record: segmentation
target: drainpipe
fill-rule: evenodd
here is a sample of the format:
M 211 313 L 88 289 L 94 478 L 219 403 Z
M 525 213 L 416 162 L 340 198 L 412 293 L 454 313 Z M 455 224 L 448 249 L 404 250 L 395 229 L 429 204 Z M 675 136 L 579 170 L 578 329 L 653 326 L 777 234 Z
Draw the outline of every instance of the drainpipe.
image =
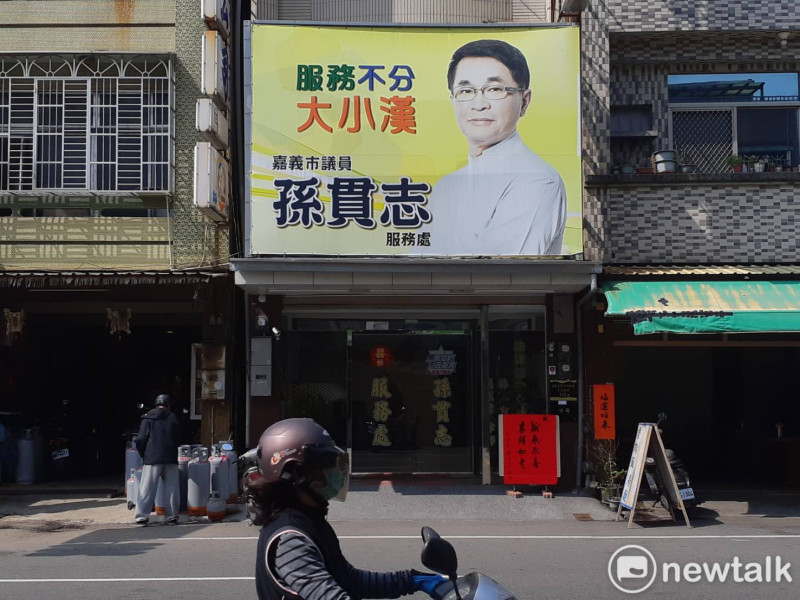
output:
M 578 353 L 578 448 L 576 464 L 576 493 L 583 489 L 582 479 L 584 447 L 585 396 L 584 355 L 583 332 L 583 319 L 582 315 L 584 306 L 590 299 L 594 297 L 597 291 L 597 274 L 591 274 L 590 287 L 586 294 L 579 300 L 576 306 L 577 312 L 577 335 L 579 352 Z

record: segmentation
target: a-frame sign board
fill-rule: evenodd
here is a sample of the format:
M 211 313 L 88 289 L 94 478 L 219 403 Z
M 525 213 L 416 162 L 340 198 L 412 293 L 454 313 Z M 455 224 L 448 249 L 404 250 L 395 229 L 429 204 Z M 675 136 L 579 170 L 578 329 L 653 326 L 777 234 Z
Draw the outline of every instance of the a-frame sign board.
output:
M 654 423 L 640 423 L 638 429 L 620 501 L 615 520 L 619 520 L 623 507 L 630 511 L 628 527 L 632 526 L 636 510 L 637 500 L 642 478 L 644 476 L 645 462 L 648 455 L 654 458 L 657 470 L 661 480 L 664 484 L 671 517 L 675 521 L 675 511 L 678 507 L 683 514 L 687 527 L 692 527 L 680 494 L 658 429 Z

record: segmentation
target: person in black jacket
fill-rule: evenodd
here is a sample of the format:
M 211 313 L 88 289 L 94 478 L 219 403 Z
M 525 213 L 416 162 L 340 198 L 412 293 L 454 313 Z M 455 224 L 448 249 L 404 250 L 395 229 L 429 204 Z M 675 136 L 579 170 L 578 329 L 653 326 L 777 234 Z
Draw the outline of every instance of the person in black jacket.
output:
M 142 416 L 140 428 L 136 440 L 136 447 L 144 462 L 140 487 L 136 503 L 135 523 L 140 526 L 148 525 L 149 516 L 153 509 L 159 481 L 163 487 L 165 502 L 165 524 L 178 524 L 179 492 L 178 447 L 181 441 L 181 427 L 177 417 L 170 409 L 170 397 L 166 394 L 161 394 L 156 397 L 156 407 Z
M 347 454 L 335 444 L 329 433 L 312 419 L 294 418 L 281 421 L 266 429 L 260 438 L 257 452 L 259 472 L 245 477 L 245 500 L 256 525 L 264 525 L 259 536 L 256 566 L 256 587 L 259 600 L 359 600 L 363 598 L 394 598 L 420 591 L 430 594 L 445 578 L 412 570 L 380 573 L 356 569 L 343 556 L 336 534 L 326 519 L 329 501 L 333 499 L 344 501 L 349 483 L 349 466 Z

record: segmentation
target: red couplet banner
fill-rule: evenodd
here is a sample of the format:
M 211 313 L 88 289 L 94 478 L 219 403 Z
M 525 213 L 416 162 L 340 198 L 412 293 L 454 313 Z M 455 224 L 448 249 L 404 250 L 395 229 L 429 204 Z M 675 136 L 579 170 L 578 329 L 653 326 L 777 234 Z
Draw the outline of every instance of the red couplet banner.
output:
M 558 415 L 519 414 L 511 415 L 501 415 L 502 422 L 503 442 L 502 452 L 504 484 L 549 485 L 557 484 L 560 473 L 560 455 Z
M 613 384 L 597 384 L 592 386 L 593 394 L 594 424 L 595 439 L 616 439 L 615 406 L 615 389 Z

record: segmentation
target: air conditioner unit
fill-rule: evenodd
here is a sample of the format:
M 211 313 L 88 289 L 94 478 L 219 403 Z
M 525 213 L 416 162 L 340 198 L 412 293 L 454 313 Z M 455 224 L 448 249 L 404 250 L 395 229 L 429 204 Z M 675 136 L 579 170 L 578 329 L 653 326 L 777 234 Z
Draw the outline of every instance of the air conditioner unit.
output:
M 207 142 L 198 142 L 195 147 L 194 158 L 194 206 L 214 221 L 222 222 L 228 220 L 229 192 L 229 166 L 224 157 Z
M 227 39 L 229 34 L 230 22 L 230 4 L 229 0 L 201 0 L 201 7 L 202 17 L 209 28 L 219 31 L 223 38 Z
M 196 106 L 196 127 L 204 141 L 211 143 L 217 150 L 224 151 L 229 147 L 228 120 L 222 111 L 209 99 L 198 99 Z
M 230 99 L 230 63 L 229 52 L 226 42 L 217 31 L 205 31 L 202 42 L 202 58 L 201 93 L 205 96 L 211 97 L 221 107 L 228 107 Z

